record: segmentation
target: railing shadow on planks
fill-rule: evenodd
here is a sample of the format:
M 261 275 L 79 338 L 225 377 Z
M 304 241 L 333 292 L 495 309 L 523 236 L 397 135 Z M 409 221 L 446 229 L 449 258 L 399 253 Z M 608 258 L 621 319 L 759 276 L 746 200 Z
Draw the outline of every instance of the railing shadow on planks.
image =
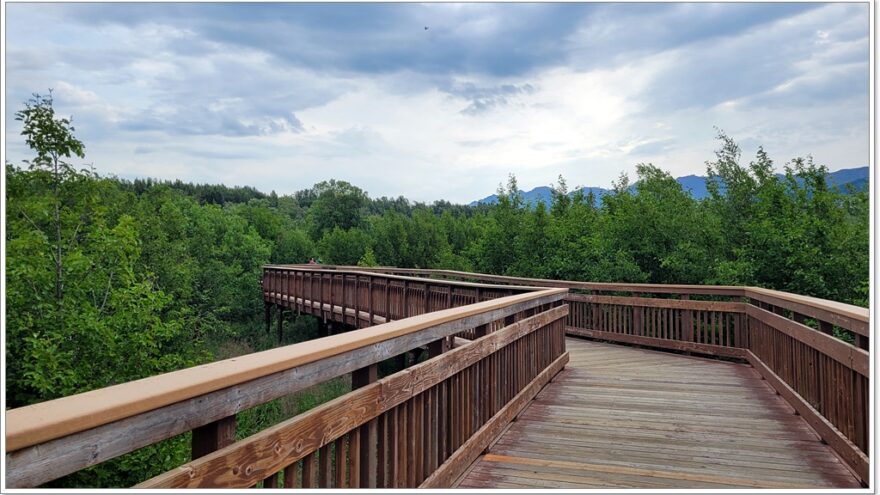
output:
M 565 323 L 566 335 L 743 360 L 749 362 L 839 456 L 855 475 L 866 485 L 869 481 L 869 423 L 870 329 L 868 309 L 826 300 L 755 287 L 575 282 L 504 276 L 445 270 L 402 269 L 391 267 L 365 268 L 375 274 L 389 274 L 430 279 L 432 284 L 448 280 L 570 289 L 564 300 L 570 310 Z M 283 265 L 275 268 L 282 270 L 309 265 Z M 324 265 L 322 269 L 350 269 Z
M 565 289 L 528 287 L 423 279 L 357 271 L 265 267 L 263 281 L 266 302 L 367 328 L 221 361 L 6 411 L 6 487 L 33 487 L 177 435 L 192 432 L 192 461 L 141 483 L 136 488 L 219 487 L 448 487 L 568 361 L 564 340 Z M 251 436 L 235 442 L 235 417 L 238 412 L 350 373 L 353 391 Z M 409 351 L 426 348 L 430 359 L 378 380 L 377 363 Z

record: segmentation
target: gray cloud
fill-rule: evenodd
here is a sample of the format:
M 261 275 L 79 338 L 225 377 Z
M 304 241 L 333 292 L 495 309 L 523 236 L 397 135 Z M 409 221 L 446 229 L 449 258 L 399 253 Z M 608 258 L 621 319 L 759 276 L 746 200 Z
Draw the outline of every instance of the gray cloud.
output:
M 259 49 L 287 63 L 307 66 L 320 70 L 363 73 L 386 73 L 404 70 L 432 73 L 476 73 L 500 76 L 519 75 L 535 69 L 565 62 L 566 53 L 557 44 L 558 37 L 576 28 L 580 20 L 596 7 L 590 4 L 470 4 L 300 4 L 80 4 L 63 6 L 67 18 L 86 23 L 137 25 L 159 23 L 183 27 L 196 33 L 204 40 L 225 45 Z M 175 49 L 179 53 L 205 49 L 204 43 L 187 44 Z
M 59 113 L 76 116 L 77 134 L 86 142 L 90 160 L 113 171 L 139 170 L 204 180 L 253 181 L 258 160 L 268 188 L 304 188 L 316 173 L 360 179 L 368 190 L 387 195 L 433 190 L 437 184 L 457 182 L 481 191 L 449 191 L 470 201 L 511 172 L 519 173 L 524 186 L 545 184 L 563 172 L 574 182 L 600 186 L 635 161 L 649 161 L 687 173 L 703 173 L 703 160 L 711 157 L 713 125 L 721 126 L 749 145 L 759 142 L 791 154 L 824 153 L 829 164 L 861 165 L 867 155 L 869 59 L 869 7 L 865 4 L 724 3 L 630 4 L 147 4 L 7 4 L 7 149 L 11 157 L 28 156 L 11 115 L 32 92 L 56 87 Z
M 853 57 L 867 64 L 868 53 L 867 10 L 866 5 L 851 4 L 836 7 L 831 11 L 814 9 L 799 13 L 800 22 L 786 22 L 740 37 L 719 40 L 715 43 L 701 43 L 678 49 L 669 55 L 673 61 L 644 89 L 644 101 L 649 103 L 648 112 L 661 113 L 687 107 L 710 107 L 732 100 L 743 99 L 758 104 L 766 104 L 773 99 L 780 104 L 796 104 L 792 96 L 823 100 L 850 97 L 855 90 L 867 91 L 867 65 L 857 71 L 839 70 L 837 65 L 850 63 Z M 817 33 L 823 28 L 834 31 L 835 35 L 848 40 L 860 32 L 863 38 L 860 43 L 851 44 L 843 54 L 835 54 L 816 64 L 807 63 L 813 58 L 823 58 L 823 53 L 836 51 L 838 40 L 827 40 L 828 44 L 821 44 Z M 802 86 L 803 91 L 773 91 L 779 86 L 806 76 Z M 852 22 L 862 16 L 864 23 Z
M 182 115 L 176 112 L 171 115 L 160 115 L 155 112 L 148 111 L 135 115 L 120 123 L 120 129 L 135 131 L 158 131 L 192 136 L 203 135 L 219 135 L 229 137 L 235 137 L 269 135 L 282 132 L 303 132 L 303 125 L 293 113 L 263 113 L 244 118 L 233 110 L 212 111 L 206 107 L 194 113 L 187 109 L 187 113 Z
M 496 108 L 508 105 L 519 96 L 533 94 L 537 88 L 531 84 L 505 84 L 489 87 L 483 87 L 470 83 L 455 84 L 446 91 L 450 95 L 470 101 L 468 106 L 461 110 L 461 114 L 472 116 L 481 114 Z

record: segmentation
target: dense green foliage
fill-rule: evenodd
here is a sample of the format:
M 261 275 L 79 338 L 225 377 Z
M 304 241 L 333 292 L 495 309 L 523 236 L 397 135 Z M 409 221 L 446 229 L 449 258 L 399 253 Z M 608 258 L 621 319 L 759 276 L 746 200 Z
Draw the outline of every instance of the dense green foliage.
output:
M 263 331 L 259 268 L 266 263 L 303 263 L 313 256 L 327 263 L 469 270 L 508 275 L 596 281 L 733 284 L 762 286 L 867 306 L 868 293 L 868 192 L 830 190 L 824 179 L 825 169 L 808 159 L 792 159 L 779 179 L 767 154 L 761 149 L 752 163 L 742 164 L 739 147 L 722 133 L 716 159 L 708 164 L 711 197 L 697 202 L 669 174 L 650 164 L 638 165 L 634 190 L 624 175 L 599 207 L 593 197 L 569 193 L 562 177 L 554 190 L 553 204 L 525 207 L 513 176 L 499 191 L 499 204 L 474 208 L 442 202 L 426 205 L 399 198 L 370 199 L 365 191 L 345 182 L 332 180 L 289 195 L 263 194 L 253 189 L 142 180 L 130 182 L 77 169 L 65 160 L 83 156 L 84 145 L 74 138 L 70 121 L 55 117 L 50 98 L 36 97 L 17 115 L 36 158 L 20 167 L 6 163 L 6 343 L 8 407 L 16 407 L 265 348 L 275 344 Z M 180 437 L 78 474 L 62 484 L 128 485 L 187 460 L 186 437 Z M 240 415 L 240 434 L 253 431 L 307 406 L 275 402 Z M 289 342 L 314 336 L 314 323 L 302 318 L 295 323 Z

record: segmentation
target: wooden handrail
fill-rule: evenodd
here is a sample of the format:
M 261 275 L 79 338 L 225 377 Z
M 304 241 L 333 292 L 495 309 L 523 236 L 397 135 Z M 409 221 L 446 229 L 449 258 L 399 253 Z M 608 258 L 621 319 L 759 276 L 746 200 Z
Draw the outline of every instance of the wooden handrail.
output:
M 868 353 L 870 333 L 868 309 L 847 304 L 757 287 L 598 283 L 501 276 L 446 270 L 402 269 L 391 267 L 374 267 L 366 271 L 440 279 L 461 279 L 482 282 L 518 284 L 522 286 L 560 287 L 588 293 L 570 292 L 566 298 L 570 308 L 566 331 L 569 335 L 747 360 L 773 385 L 834 449 L 861 480 L 868 482 L 868 386 L 870 362 Z M 835 328 L 851 333 L 855 346 L 838 338 Z M 689 296 L 709 296 L 712 300 L 692 300 Z M 349 267 L 321 267 L 330 270 L 345 270 Z M 652 294 L 664 294 L 664 298 L 646 297 Z
M 285 469 L 285 487 L 292 462 L 303 466 L 303 486 L 330 486 L 331 465 L 349 462 L 350 472 L 340 474 L 349 486 L 445 486 L 565 363 L 561 333 L 666 349 L 745 359 L 793 406 L 863 482 L 867 482 L 869 333 L 867 309 L 823 300 L 752 287 L 590 283 L 502 277 L 443 270 L 269 264 L 264 268 L 263 293 L 268 309 L 271 304 L 364 329 L 221 361 L 5 412 L 7 487 L 34 486 L 193 429 L 193 462 L 143 486 L 188 486 L 223 481 L 224 484 L 242 486 L 264 479 L 267 487 L 276 486 L 278 469 Z M 451 420 L 429 409 L 442 397 L 438 388 L 464 394 L 450 400 L 479 401 L 468 396 L 472 381 L 494 379 L 510 371 L 501 401 L 488 386 L 488 397 L 476 417 L 465 416 L 455 427 L 454 449 L 433 445 L 416 469 L 398 480 L 379 480 L 375 476 L 393 476 L 391 462 L 380 450 L 393 440 L 386 429 L 401 407 L 425 408 L 432 421 Z M 237 412 L 351 372 L 353 386 L 364 387 L 267 432 L 225 447 L 232 439 L 201 445 L 196 459 L 196 432 L 213 425 L 221 429 Z M 309 449 L 259 453 L 260 472 L 224 471 L 223 457 L 239 451 L 241 462 L 252 458 L 254 447 L 311 427 Z M 463 383 L 439 374 L 423 385 L 433 391 L 418 399 L 412 389 L 392 401 L 385 387 L 424 378 L 418 370 L 447 370 L 454 372 L 472 361 L 455 362 L 455 355 L 474 360 Z M 344 428 L 327 424 L 317 414 L 321 411 L 344 411 L 346 402 L 378 393 L 379 406 Z M 434 358 L 370 386 L 375 381 L 375 363 L 425 347 Z M 835 326 L 855 335 L 856 347 L 832 336 Z M 509 362 L 530 362 L 528 370 L 498 368 Z M 197 469 L 209 469 L 198 484 L 187 478 Z M 377 468 L 367 445 L 379 445 Z
M 325 270 L 357 270 L 376 273 L 433 277 L 443 277 L 477 281 L 481 283 L 499 282 L 512 285 L 539 287 L 558 287 L 572 289 L 611 292 L 664 293 L 739 296 L 744 295 L 742 286 L 723 286 L 676 284 L 609 283 L 560 280 L 505 276 L 461 271 L 433 269 L 407 269 L 391 267 L 354 267 L 342 265 L 320 265 L 284 264 L 271 266 L 279 268 L 304 268 L 317 266 Z
M 667 294 L 742 297 L 762 301 L 780 308 L 824 321 L 864 337 L 869 337 L 869 309 L 849 304 L 775 290 L 749 286 L 726 286 L 679 284 L 607 283 L 559 280 L 505 276 L 449 270 L 419 269 L 404 269 L 392 267 L 371 267 L 367 268 L 355 267 L 360 270 L 382 273 L 405 274 L 432 277 L 454 277 L 485 282 L 503 282 L 522 286 L 545 287 L 559 287 L 568 289 L 601 292 L 630 292 L 640 294 Z M 326 270 L 347 270 L 353 267 L 338 265 L 317 265 Z M 306 267 L 315 265 L 275 265 L 279 267 Z
M 364 329 L 229 359 L 7 411 L 6 418 L 7 486 L 33 486 L 235 414 L 240 411 L 341 375 L 364 368 L 412 349 L 422 347 L 478 326 L 491 324 L 517 314 L 561 302 L 567 290 L 559 289 L 499 286 L 505 296 L 456 307 L 449 307 Z M 486 285 L 447 281 L 441 284 L 457 290 L 489 290 Z M 397 282 L 407 277 L 379 276 Z M 375 272 L 362 274 L 376 277 Z
M 40 403 L 6 411 L 6 447 L 11 451 L 95 427 L 167 405 L 278 372 L 318 361 L 353 349 L 365 347 L 455 320 L 555 294 L 564 294 L 564 289 L 550 289 L 511 296 L 507 298 L 487 301 L 463 307 L 434 312 L 369 328 L 228 359 Z
M 437 359 L 430 360 L 355 391 L 205 457 L 196 460 L 140 484 L 135 488 L 180 488 L 204 486 L 207 479 L 213 486 L 248 487 L 276 473 L 323 447 L 331 444 L 350 431 L 448 380 L 452 376 L 468 369 L 521 338 L 541 329 L 565 317 L 567 306 L 561 306 L 522 320 L 469 345 L 453 350 Z M 230 469 L 230 466 L 242 466 L 238 469 Z M 414 451 L 413 458 L 422 454 Z M 305 442 L 295 442 L 303 437 Z
M 389 280 L 409 281 L 413 282 L 424 283 L 425 279 L 421 277 L 402 275 L 395 269 L 393 274 L 377 269 L 345 266 L 296 264 L 285 265 L 264 265 L 263 270 L 284 270 L 295 269 L 306 270 L 313 273 L 358 275 L 369 276 L 379 273 Z M 493 284 L 485 282 L 469 282 L 461 280 L 444 280 L 460 287 L 465 287 L 487 289 L 494 289 L 532 291 L 545 289 L 550 287 L 542 285 L 530 285 L 521 283 L 515 284 Z M 437 270 L 412 270 L 417 273 L 421 271 L 433 273 Z M 524 281 L 530 279 L 518 279 Z

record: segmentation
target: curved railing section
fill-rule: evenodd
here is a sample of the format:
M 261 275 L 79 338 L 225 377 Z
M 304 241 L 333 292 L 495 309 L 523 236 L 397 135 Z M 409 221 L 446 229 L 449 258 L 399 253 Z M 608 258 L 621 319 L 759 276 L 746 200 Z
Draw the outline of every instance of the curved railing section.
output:
M 440 281 L 356 271 L 266 267 L 263 283 L 266 302 L 366 328 L 156 376 L 64 398 L 6 411 L 6 487 L 33 487 L 178 435 L 192 431 L 192 461 L 137 485 L 141 488 L 206 487 L 448 487 L 569 359 L 564 346 L 566 289 L 502 286 L 445 280 Z M 245 410 L 349 373 L 353 391 L 247 438 L 235 441 L 235 415 Z M 414 351 L 427 356 L 394 374 L 379 379 L 377 363 Z
M 554 287 L 570 289 L 566 299 L 569 309 L 566 325 L 566 334 L 601 340 L 746 360 L 773 386 L 834 450 L 864 483 L 868 483 L 870 338 L 868 309 L 827 300 L 753 287 L 684 285 L 599 283 L 512 277 L 446 270 L 406 269 L 379 267 L 368 269 L 373 272 L 443 280 L 453 280 L 538 287 Z M 347 267 L 321 266 L 328 270 Z

